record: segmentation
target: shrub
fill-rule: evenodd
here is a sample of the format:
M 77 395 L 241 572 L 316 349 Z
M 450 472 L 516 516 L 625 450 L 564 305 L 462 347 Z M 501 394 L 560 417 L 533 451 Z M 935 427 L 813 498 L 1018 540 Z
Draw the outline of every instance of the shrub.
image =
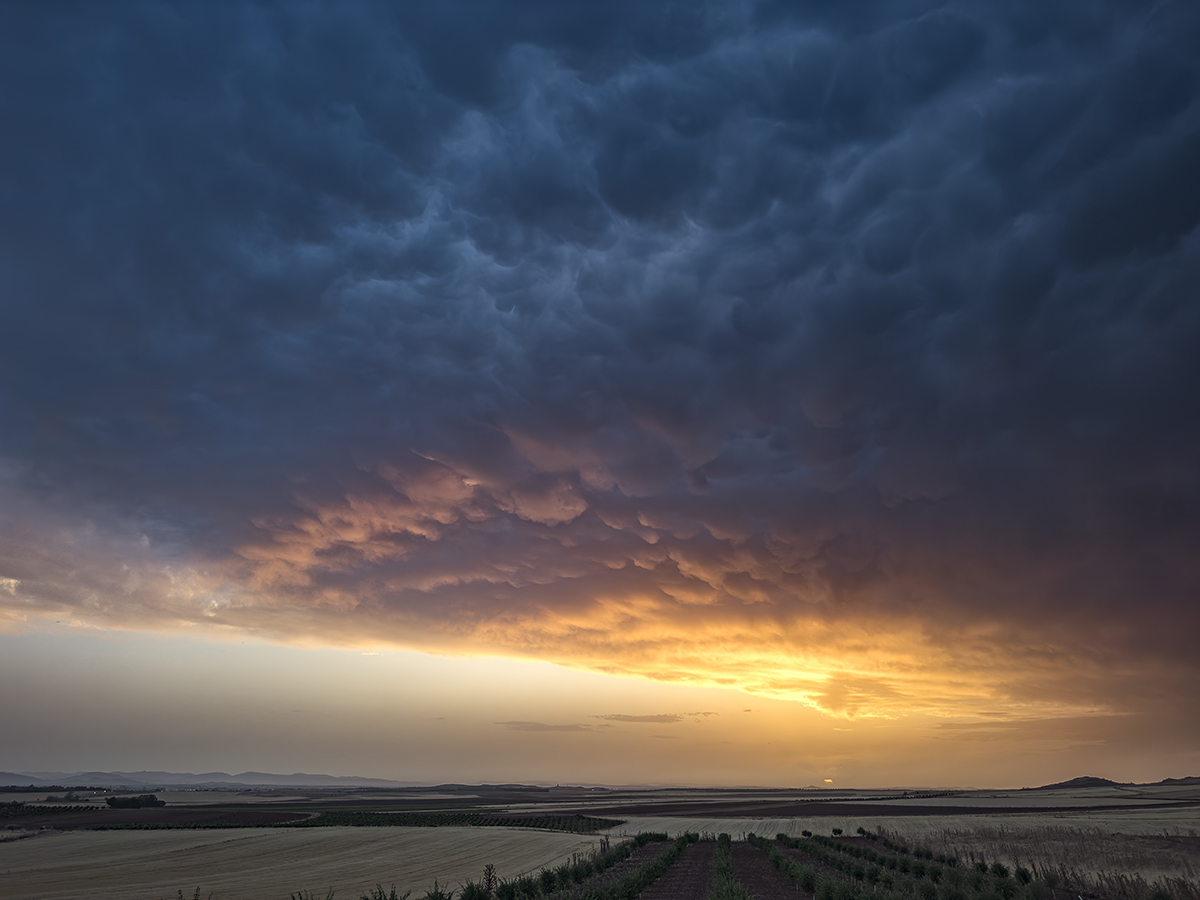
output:
M 109 808 L 120 809 L 134 809 L 139 808 L 162 807 L 166 805 L 166 801 L 160 800 L 153 794 L 145 794 L 134 797 L 110 797 L 105 800 Z
M 385 892 L 381 885 L 377 884 L 369 893 L 361 895 L 360 900 L 407 900 L 412 891 L 407 892 L 403 895 L 398 895 L 394 883 L 389 891 Z M 326 900 L 332 900 L 333 892 L 331 887 Z

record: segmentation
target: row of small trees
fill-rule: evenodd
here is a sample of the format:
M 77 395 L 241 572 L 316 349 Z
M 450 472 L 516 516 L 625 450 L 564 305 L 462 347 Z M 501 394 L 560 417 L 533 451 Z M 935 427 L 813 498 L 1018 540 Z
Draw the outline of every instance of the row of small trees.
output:
M 105 801 L 110 808 L 119 809 L 128 809 L 162 807 L 166 806 L 166 801 L 158 799 L 155 794 L 144 794 L 139 796 L 129 797 L 110 797 Z

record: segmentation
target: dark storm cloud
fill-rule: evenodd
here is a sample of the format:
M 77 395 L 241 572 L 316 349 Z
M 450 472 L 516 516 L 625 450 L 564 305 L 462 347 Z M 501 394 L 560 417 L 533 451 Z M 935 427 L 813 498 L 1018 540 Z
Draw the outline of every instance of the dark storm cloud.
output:
M 417 645 L 447 641 L 632 668 L 666 678 L 696 675 L 652 654 L 655 635 L 719 630 L 731 644 L 790 634 L 797 621 L 900 623 L 990 677 L 1004 701 L 1137 706 L 1195 675 L 1200 426 L 1200 195 L 1199 13 L 1191 3 L 532 4 L 17 4 L 4 8 L 0 230 L 0 453 L 5 497 L 0 592 L 11 617 L 62 610 L 89 620 L 156 625 L 206 619 L 281 635 L 385 635 Z M 854 710 L 904 695 L 903 685 L 858 671 L 827 680 L 813 701 Z

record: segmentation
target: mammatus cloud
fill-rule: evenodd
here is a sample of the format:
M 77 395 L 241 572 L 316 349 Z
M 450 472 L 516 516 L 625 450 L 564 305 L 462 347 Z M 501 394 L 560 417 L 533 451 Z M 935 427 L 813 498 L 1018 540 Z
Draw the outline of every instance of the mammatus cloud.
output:
M 99 627 L 251 633 L 289 642 L 400 646 L 543 659 L 583 668 L 792 697 L 839 716 L 988 715 L 1010 718 L 1177 711 L 1197 676 L 1200 353 L 1197 61 L 1200 13 L 1184 2 L 1139 9 L 1100 4 L 951 3 L 928 6 L 606 4 L 604 10 L 426 8 L 149 4 L 97 22 L 32 4 L 3 11 L 5 58 L 27 77 L 5 89 L 12 140 L 0 149 L 5 187 L 0 283 L 7 322 L 0 339 L 0 619 L 9 627 L 47 615 Z

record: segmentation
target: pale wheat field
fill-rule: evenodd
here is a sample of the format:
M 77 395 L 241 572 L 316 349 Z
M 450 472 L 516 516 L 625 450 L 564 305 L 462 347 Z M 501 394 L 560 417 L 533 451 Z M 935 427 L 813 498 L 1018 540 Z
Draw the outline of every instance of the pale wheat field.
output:
M 499 875 L 506 878 L 563 861 L 573 853 L 596 847 L 599 838 L 529 829 L 485 828 L 325 828 L 313 829 L 244 829 L 64 832 L 0 843 L 0 898 L 12 900 L 174 900 L 181 889 L 189 899 L 198 885 L 204 898 L 211 892 L 216 900 L 289 900 L 291 893 L 308 890 L 323 897 L 331 886 L 339 900 L 355 900 L 376 884 L 421 896 L 435 879 L 454 888 L 466 879 L 479 880 L 486 864 L 495 863 Z

